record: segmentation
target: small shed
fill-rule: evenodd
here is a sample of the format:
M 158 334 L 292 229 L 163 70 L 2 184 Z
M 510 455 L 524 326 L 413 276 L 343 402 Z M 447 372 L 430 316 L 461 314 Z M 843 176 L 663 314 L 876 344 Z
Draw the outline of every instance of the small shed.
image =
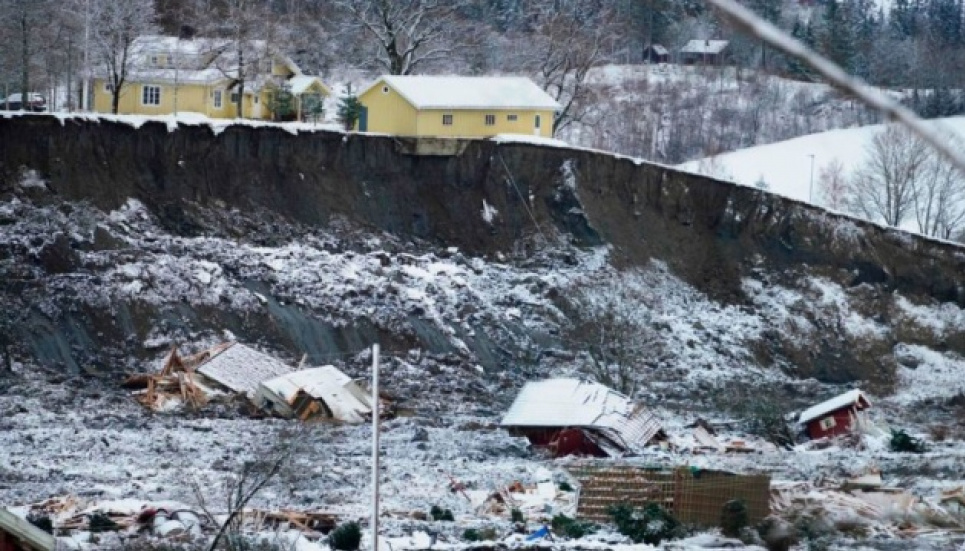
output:
M 667 437 L 657 419 L 648 409 L 632 402 L 629 398 L 601 384 L 573 379 L 562 378 L 526 383 L 501 422 L 501 426 L 508 429 L 511 434 L 524 436 L 535 446 L 549 450 L 554 456 L 581 455 L 604 457 L 639 453 L 643 447 L 653 440 Z
M 688 42 L 679 52 L 679 58 L 681 63 L 687 65 L 721 65 L 726 62 L 727 50 L 730 41 L 724 40 L 696 39 Z
M 643 61 L 645 62 L 654 64 L 659 63 L 668 63 L 670 60 L 670 51 L 662 45 L 658 44 L 649 44 L 643 50 Z
M 53 551 L 57 545 L 54 536 L 35 526 L 26 520 L 5 509 L 0 508 L 0 551 Z
M 335 367 L 329 365 L 316 368 L 306 369 L 278 376 L 261 382 L 255 394 L 254 401 L 259 408 L 286 417 L 296 417 L 302 420 L 318 418 L 328 418 L 350 423 L 362 423 L 372 412 L 371 396 L 365 392 L 347 375 Z
M 871 407 L 870 400 L 858 389 L 854 389 L 806 409 L 800 414 L 798 422 L 805 427 L 808 438 L 815 439 L 839 435 L 848 433 L 862 422 L 861 412 Z

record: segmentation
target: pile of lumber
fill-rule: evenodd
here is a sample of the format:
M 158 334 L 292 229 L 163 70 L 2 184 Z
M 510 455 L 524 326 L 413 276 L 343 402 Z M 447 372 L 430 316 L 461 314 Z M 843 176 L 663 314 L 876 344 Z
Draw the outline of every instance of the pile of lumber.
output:
M 194 368 L 212 355 L 212 350 L 207 350 L 199 354 L 182 358 L 174 347 L 169 355 L 162 370 L 158 373 L 136 374 L 129 377 L 121 384 L 124 388 L 142 391 L 136 397 L 137 401 L 149 409 L 156 411 L 164 410 L 170 402 L 174 401 L 188 406 L 193 409 L 199 409 L 208 402 L 208 394 L 197 382 Z

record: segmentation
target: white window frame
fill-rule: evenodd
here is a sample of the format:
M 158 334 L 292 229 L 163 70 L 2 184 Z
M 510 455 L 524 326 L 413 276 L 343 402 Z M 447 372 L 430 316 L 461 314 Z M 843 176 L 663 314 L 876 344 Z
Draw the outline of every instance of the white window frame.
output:
M 452 126 L 454 122 L 454 116 L 451 114 L 443 114 L 442 117 L 442 125 L 445 126 Z
M 833 416 L 829 416 L 820 420 L 819 424 L 822 430 L 826 431 L 831 429 L 837 426 L 836 420 Z
M 516 122 L 518 119 L 518 115 L 516 114 L 508 114 L 507 117 L 507 121 L 512 122 Z
M 386 85 L 385 84 L 382 88 L 382 93 L 384 94 L 388 94 L 390 90 L 390 88 Z
M 488 126 L 494 126 L 496 122 L 496 115 L 494 114 L 486 114 L 485 117 L 485 125 Z
M 219 89 L 213 91 L 213 107 L 216 109 L 223 109 L 223 91 Z
M 534 128 L 537 129 L 541 129 L 541 115 L 537 114 L 536 116 L 535 114 L 535 124 Z
M 145 106 L 161 106 L 161 86 L 155 85 L 142 85 L 141 96 L 141 103 Z M 151 90 L 156 91 L 156 94 L 150 94 Z M 157 101 L 148 101 L 154 99 Z
M 231 92 L 230 97 L 229 95 L 230 103 L 233 105 L 237 104 L 239 95 L 238 92 Z

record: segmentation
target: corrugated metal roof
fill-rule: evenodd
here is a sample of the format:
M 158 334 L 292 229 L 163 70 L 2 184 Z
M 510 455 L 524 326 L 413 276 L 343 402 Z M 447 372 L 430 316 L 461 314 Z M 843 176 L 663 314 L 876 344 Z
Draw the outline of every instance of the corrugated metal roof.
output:
M 865 407 L 870 407 L 870 402 L 859 389 L 854 389 L 811 407 L 801 413 L 799 419 L 799 423 L 806 423 L 824 415 L 852 405 L 859 405 L 858 409 L 865 409 Z M 868 406 L 863 405 L 862 402 Z
M 601 384 L 573 379 L 551 379 L 527 383 L 522 389 L 500 424 L 506 427 L 575 427 L 595 429 L 627 450 L 634 451 L 647 444 L 660 430 L 660 423 L 645 407 L 633 403 L 625 396 Z
M 292 372 L 292 368 L 281 361 L 269 355 L 239 343 L 235 342 L 227 346 L 197 367 L 196 371 L 202 375 L 224 386 L 233 391 L 246 394 L 249 398 L 254 396 L 259 383 L 270 378 Z

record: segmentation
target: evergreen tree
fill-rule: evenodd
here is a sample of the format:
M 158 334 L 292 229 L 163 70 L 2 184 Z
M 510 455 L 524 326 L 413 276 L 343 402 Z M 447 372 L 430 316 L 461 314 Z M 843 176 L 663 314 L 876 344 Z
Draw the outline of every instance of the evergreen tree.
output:
M 349 88 L 343 96 L 339 100 L 336 115 L 338 121 L 342 123 L 347 131 L 353 130 L 361 115 L 363 107 L 358 98 Z

